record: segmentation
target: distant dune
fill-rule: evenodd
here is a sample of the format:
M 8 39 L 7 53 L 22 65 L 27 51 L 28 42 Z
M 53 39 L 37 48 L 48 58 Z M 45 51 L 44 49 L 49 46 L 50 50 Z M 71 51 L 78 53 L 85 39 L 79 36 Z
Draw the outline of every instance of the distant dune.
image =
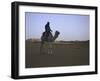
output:
M 65 43 L 69 44 L 70 42 L 70 44 L 75 43 L 89 43 L 89 40 L 81 41 L 80 40 L 70 41 L 58 40 L 60 41 L 55 41 L 55 43 L 60 43 L 64 44 Z M 41 42 L 41 39 L 35 38 L 31 39 L 28 39 L 25 41 L 30 42 Z

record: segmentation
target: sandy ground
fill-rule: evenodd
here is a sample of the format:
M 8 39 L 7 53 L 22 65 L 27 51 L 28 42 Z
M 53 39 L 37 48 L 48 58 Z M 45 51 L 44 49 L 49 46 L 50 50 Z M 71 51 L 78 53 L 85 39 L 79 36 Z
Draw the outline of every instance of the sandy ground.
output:
M 28 68 L 44 67 L 54 67 L 58 66 L 56 67 L 61 66 L 76 66 L 85 65 L 89 65 L 89 44 L 88 42 L 84 43 L 80 42 L 82 43 L 61 43 L 53 44 L 53 52 L 52 54 L 40 53 L 40 43 L 37 43 L 26 41 L 26 49 L 25 47 L 26 51 L 26 57 L 25 55 L 26 59 L 25 57 L 26 60 L 25 65 L 26 63 L 25 67 Z

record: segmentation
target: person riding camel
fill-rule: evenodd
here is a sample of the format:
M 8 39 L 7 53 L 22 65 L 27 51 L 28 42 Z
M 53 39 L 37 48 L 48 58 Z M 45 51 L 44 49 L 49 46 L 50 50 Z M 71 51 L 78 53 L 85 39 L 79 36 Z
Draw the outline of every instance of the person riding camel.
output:
M 53 47 L 53 43 L 58 37 L 60 33 L 59 31 L 55 31 L 55 35 L 52 35 L 52 31 L 50 27 L 50 22 L 47 22 L 45 26 L 45 30 L 42 34 L 41 39 L 40 52 L 40 53 L 44 53 L 45 55 L 45 53 L 50 54 L 52 54 Z M 46 49 L 47 51 L 48 52 L 45 51 Z M 46 48 L 45 49 L 45 47 L 46 47 Z

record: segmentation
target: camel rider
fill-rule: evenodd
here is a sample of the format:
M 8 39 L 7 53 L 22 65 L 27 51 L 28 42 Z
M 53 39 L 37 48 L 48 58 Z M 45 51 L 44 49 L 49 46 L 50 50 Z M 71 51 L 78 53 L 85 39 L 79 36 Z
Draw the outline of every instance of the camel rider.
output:
M 51 34 L 52 31 L 50 27 L 50 22 L 47 22 L 47 24 L 45 26 L 46 37 L 50 36 L 48 35 Z

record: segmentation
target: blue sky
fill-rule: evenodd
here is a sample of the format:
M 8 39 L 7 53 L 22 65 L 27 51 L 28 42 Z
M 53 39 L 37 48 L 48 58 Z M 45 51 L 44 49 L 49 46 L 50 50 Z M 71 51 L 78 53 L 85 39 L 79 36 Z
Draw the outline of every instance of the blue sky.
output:
M 43 13 L 39 13 L 29 12 L 25 12 L 25 23 L 26 33 L 25 31 L 26 35 L 26 39 L 34 38 L 39 39 L 40 39 L 40 38 L 42 34 L 45 30 L 45 25 L 48 21 L 50 22 L 50 26 L 53 32 L 52 32 L 54 36 L 54 33 L 57 29 L 60 33 L 60 34 L 58 38 L 56 39 L 59 40 L 70 41 L 81 40 L 79 41 L 84 40 L 89 40 L 89 15 L 83 15 L 67 14 L 59 14 Z

